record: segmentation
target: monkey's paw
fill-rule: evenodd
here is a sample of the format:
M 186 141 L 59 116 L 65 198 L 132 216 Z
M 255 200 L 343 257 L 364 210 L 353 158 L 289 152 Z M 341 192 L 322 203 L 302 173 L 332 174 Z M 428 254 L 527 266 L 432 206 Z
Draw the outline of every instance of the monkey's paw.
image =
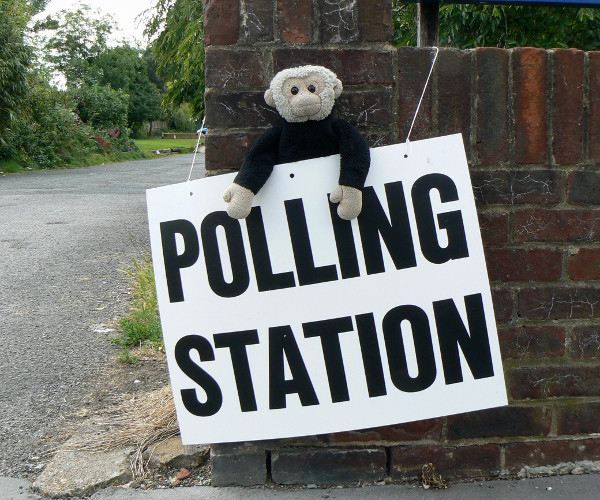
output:
M 227 204 L 227 214 L 233 218 L 240 219 L 246 218 L 250 213 L 254 196 L 254 193 L 250 190 L 242 186 L 235 183 L 232 183 L 225 191 L 223 195 L 223 199 Z
M 338 185 L 330 195 L 331 202 L 335 203 L 339 203 L 337 210 L 339 217 L 346 220 L 351 220 L 356 218 L 360 213 L 362 209 L 362 191 L 356 188 Z

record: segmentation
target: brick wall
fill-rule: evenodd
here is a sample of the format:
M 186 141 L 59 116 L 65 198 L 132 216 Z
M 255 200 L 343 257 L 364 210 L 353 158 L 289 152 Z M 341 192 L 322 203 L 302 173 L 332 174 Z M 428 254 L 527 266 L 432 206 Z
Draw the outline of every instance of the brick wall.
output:
M 213 453 L 213 484 L 259 484 L 269 479 L 282 484 L 319 484 L 390 480 L 398 482 L 418 477 L 424 462 L 432 462 L 446 478 L 511 476 L 539 471 L 545 465 L 564 472 L 581 470 L 582 462 L 600 460 L 600 51 L 483 48 L 467 51 L 442 48 L 431 85 L 412 135 L 411 140 L 461 132 L 467 149 L 493 293 L 510 402 L 508 407 L 389 427 L 294 440 L 214 446 Z M 432 59 L 432 49 L 392 48 L 391 0 L 209 0 L 205 2 L 207 113 L 206 167 L 211 174 L 238 168 L 250 144 L 276 121 L 276 113 L 264 103 L 262 95 L 274 73 L 286 67 L 303 63 L 325 64 L 337 73 L 345 86 L 337 113 L 355 124 L 373 146 L 404 141 Z

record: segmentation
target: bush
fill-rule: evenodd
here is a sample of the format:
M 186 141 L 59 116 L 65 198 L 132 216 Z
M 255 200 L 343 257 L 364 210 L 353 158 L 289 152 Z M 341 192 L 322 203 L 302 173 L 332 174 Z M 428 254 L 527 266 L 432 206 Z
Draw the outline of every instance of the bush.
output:
M 129 98 L 128 94 L 121 90 L 113 90 L 109 85 L 100 85 L 96 83 L 91 83 L 72 90 L 73 99 L 75 100 L 77 113 L 81 120 L 91 126 L 99 130 L 108 130 L 116 127 L 121 130 L 127 129 L 127 122 Z
M 94 142 L 90 140 L 91 128 L 79 121 L 77 116 L 72 112 L 63 94 L 47 86 L 39 86 L 33 87 L 26 104 L 28 112 L 14 119 L 11 124 L 6 130 L 3 137 L 3 143 L 0 147 L 0 158 L 17 162 L 23 169 L 47 169 L 61 167 L 67 167 L 83 159 L 95 149 Z
M 196 132 L 196 124 L 195 120 L 191 117 L 191 110 L 189 106 L 185 104 L 175 109 L 172 113 L 172 119 L 173 131 L 178 132 Z
M 51 87 L 47 83 L 39 82 L 32 89 L 25 104 L 27 112 L 14 119 L 0 141 L 0 160 L 5 165 L 11 164 L 13 172 L 15 163 L 22 169 L 48 169 L 90 165 L 89 159 L 95 155 L 109 156 L 121 153 L 139 152 L 138 148 L 129 136 L 129 131 L 124 125 L 122 129 L 112 124 L 107 128 L 96 129 L 89 123 L 84 123 L 73 110 L 74 106 L 68 95 Z M 123 124 L 119 109 L 119 102 L 113 108 L 113 116 Z M 102 100 L 90 100 L 97 103 Z M 125 123 L 127 110 L 125 105 Z M 93 95 L 93 90 L 86 95 Z

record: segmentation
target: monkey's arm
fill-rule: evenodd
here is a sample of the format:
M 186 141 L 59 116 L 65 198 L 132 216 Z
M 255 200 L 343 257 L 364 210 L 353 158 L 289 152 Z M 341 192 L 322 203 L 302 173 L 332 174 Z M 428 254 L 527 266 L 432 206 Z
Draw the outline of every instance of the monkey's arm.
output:
M 245 159 L 239 172 L 233 182 L 248 189 L 255 194 L 261 189 L 271 174 L 274 166 L 277 162 L 279 142 L 281 135 L 281 128 L 277 127 L 268 130 L 264 135 L 260 137 L 250 150 Z
M 346 186 L 362 190 L 370 167 L 370 153 L 369 148 L 365 140 L 357 130 L 348 122 L 337 118 L 333 124 L 333 129 L 337 136 L 338 140 L 341 160 L 340 167 L 339 185 Z
M 252 147 L 247 155 L 239 172 L 232 183 L 224 192 L 223 198 L 227 205 L 227 212 L 231 217 L 239 219 L 247 217 L 250 213 L 254 196 L 262 187 L 270 175 L 278 157 L 278 150 L 281 128 L 274 128 L 267 131 Z
M 339 186 L 330 194 L 330 200 L 334 203 L 339 203 L 337 213 L 342 219 L 351 220 L 357 217 L 362 209 L 362 191 L 370 166 L 370 153 L 367 143 L 359 133 L 349 122 L 337 119 L 333 125 L 333 130 L 337 134 L 341 159 L 340 166 Z

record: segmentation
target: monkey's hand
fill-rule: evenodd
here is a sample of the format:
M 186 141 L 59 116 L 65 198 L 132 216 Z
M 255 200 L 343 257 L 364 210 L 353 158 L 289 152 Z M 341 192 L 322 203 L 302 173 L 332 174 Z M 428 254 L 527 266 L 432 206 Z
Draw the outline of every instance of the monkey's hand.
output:
M 227 212 L 232 218 L 241 219 L 246 218 L 250 213 L 254 196 L 254 193 L 250 190 L 236 183 L 232 183 L 225 191 L 223 195 L 223 199 L 227 204 Z
M 337 210 L 339 217 L 346 220 L 351 220 L 356 218 L 360 213 L 362 209 L 362 191 L 356 188 L 338 185 L 334 191 L 330 195 L 330 199 L 332 203 L 339 203 Z

